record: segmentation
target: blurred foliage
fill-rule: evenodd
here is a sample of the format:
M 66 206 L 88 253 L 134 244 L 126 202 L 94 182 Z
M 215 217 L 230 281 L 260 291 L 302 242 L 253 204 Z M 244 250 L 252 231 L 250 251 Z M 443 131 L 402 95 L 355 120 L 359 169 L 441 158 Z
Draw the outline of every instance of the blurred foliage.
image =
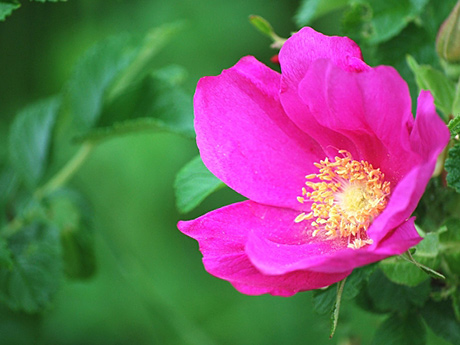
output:
M 298 1 L 178 1 L 120 0 L 113 3 L 91 0 L 50 3 L 22 2 L 20 9 L 17 1 L 0 1 L 0 21 L 0 29 L 2 80 L 0 87 L 1 140 L 0 204 L 4 210 L 0 219 L 6 239 L 0 236 L 0 333 L 2 341 L 11 344 L 281 344 L 328 344 L 329 318 L 317 316 L 313 310 L 331 311 L 335 302 L 335 286 L 313 293 L 302 293 L 289 298 L 266 296 L 252 297 L 239 294 L 229 284 L 208 275 L 203 269 L 196 243 L 178 232 L 175 224 L 180 217 L 175 207 L 173 186 L 176 182 L 179 208 L 191 218 L 242 198 L 220 184 L 196 158 L 183 168 L 175 181 L 174 174 L 197 154 L 192 131 L 192 94 L 197 81 L 203 75 L 214 75 L 233 64 L 243 55 L 253 55 L 270 66 L 270 41 L 256 32 L 247 21 L 250 13 L 266 17 L 282 38 L 295 29 L 292 19 L 299 5 Z M 430 299 L 430 280 L 418 276 L 407 285 L 398 284 L 401 263 L 388 261 L 379 268 L 372 266 L 355 270 L 345 285 L 338 329 L 332 344 L 402 344 L 401 339 L 411 338 L 411 344 L 421 344 L 426 336 L 429 344 L 445 344 L 429 330 L 455 344 L 459 342 L 455 324 L 459 296 L 451 296 L 458 282 L 434 282 L 439 299 Z M 432 46 L 438 28 L 454 1 L 404 1 L 400 2 L 303 0 L 295 19 L 298 25 L 309 23 L 327 33 L 339 34 L 335 25 L 360 43 L 369 64 L 393 64 L 408 80 L 414 95 L 418 90 L 405 59 L 409 52 L 419 64 L 439 67 Z M 439 258 L 437 247 L 458 242 L 458 238 L 441 231 L 437 220 L 426 220 L 426 224 L 436 224 L 434 240 L 419 249 L 419 256 L 453 265 L 458 259 L 454 250 Z M 86 162 L 65 189 L 57 178 L 69 166 L 79 166 L 85 158 Z M 444 227 L 459 230 L 454 220 Z M 350 301 L 355 297 L 358 306 L 373 313 L 363 312 Z M 422 317 L 430 327 L 426 335 Z

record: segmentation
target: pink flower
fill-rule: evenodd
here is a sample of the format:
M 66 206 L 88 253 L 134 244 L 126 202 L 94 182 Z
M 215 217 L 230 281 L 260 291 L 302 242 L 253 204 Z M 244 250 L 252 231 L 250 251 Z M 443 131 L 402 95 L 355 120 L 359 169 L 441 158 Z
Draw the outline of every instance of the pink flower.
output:
M 274 295 L 289 296 L 298 292 L 323 287 L 341 280 L 350 274 L 354 268 L 402 253 L 420 241 L 411 216 L 433 172 L 437 157 L 449 141 L 448 129 L 436 113 L 432 97 L 426 90 L 419 94 L 416 121 L 411 114 L 411 101 L 407 85 L 393 68 L 386 66 L 370 67 L 363 62 L 359 47 L 347 37 L 327 37 L 306 27 L 286 41 L 280 52 L 281 76 L 249 55 L 218 76 L 202 78 L 198 84 L 194 100 L 197 141 L 202 159 L 209 170 L 230 187 L 249 199 L 211 212 L 195 220 L 178 222 L 181 231 L 199 242 L 206 271 L 228 281 L 240 292 L 253 295 L 268 293 Z

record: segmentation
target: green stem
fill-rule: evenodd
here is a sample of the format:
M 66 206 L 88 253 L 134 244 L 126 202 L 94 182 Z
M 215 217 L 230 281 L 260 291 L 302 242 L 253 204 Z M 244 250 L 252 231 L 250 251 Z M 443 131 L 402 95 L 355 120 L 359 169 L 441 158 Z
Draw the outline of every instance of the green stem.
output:
M 35 192 L 35 197 L 40 201 L 44 196 L 48 195 L 57 189 L 62 186 L 72 177 L 89 155 L 94 147 L 94 144 L 90 142 L 85 142 L 82 146 L 67 164 L 53 177 L 44 185 Z
M 337 291 L 336 302 L 335 302 L 331 317 L 331 326 L 330 339 L 334 336 L 336 329 L 338 321 L 342 296 L 347 277 L 341 281 L 337 283 Z
M 416 261 L 413 257 L 409 250 L 402 255 L 401 256 L 402 258 L 412 263 L 429 275 L 436 279 L 446 279 L 445 276 L 438 272 Z

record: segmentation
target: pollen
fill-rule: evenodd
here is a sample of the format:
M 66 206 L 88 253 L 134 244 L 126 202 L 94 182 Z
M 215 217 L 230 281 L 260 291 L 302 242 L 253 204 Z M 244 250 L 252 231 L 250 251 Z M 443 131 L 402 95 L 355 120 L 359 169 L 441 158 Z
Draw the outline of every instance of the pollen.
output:
M 318 163 L 313 163 L 319 172 L 315 174 L 310 174 L 306 176 L 307 181 L 302 189 L 302 195 L 296 199 L 302 204 L 311 202 L 311 211 L 302 213 L 295 218 L 294 222 L 298 223 L 309 220 L 313 229 L 312 236 L 323 236 L 328 239 L 339 238 L 347 239 L 348 248 L 357 249 L 373 243 L 366 233 L 375 218 L 385 209 L 390 193 L 390 182 L 385 181 L 385 176 L 379 169 L 375 169 L 371 164 L 365 161 L 356 161 L 348 151 L 340 150 L 341 157 L 336 156 L 332 162 L 328 157 Z

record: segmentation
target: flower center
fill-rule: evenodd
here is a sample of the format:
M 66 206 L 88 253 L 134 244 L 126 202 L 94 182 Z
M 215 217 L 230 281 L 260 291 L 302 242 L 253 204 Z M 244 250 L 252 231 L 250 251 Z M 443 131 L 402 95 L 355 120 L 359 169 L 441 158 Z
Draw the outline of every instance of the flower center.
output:
M 374 169 L 372 165 L 365 161 L 356 161 L 348 151 L 339 150 L 343 157 L 335 157 L 333 162 L 327 158 L 319 163 L 313 163 L 319 169 L 319 173 L 305 176 L 307 180 L 316 179 L 322 180 L 318 182 L 307 181 L 306 186 L 312 191 L 307 191 L 306 187 L 302 187 L 302 195 L 296 199 L 301 203 L 312 201 L 310 213 L 303 212 L 296 217 L 295 222 L 298 223 L 310 219 L 313 230 L 312 237 L 321 234 L 329 238 L 348 238 L 348 248 L 357 249 L 374 242 L 365 233 L 373 221 L 385 208 L 390 191 L 390 182 L 384 180 L 384 174 L 378 169 Z

